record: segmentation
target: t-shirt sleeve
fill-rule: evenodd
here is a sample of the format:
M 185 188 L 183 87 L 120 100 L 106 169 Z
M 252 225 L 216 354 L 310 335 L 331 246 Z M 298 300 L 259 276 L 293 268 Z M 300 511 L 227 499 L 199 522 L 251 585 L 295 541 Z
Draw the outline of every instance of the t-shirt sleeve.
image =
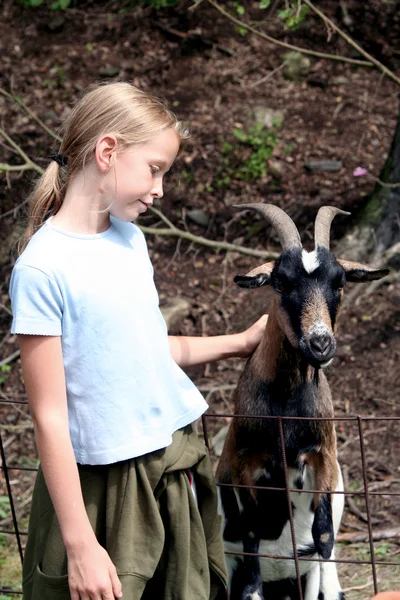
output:
M 58 336 L 62 335 L 62 325 L 63 303 L 61 292 L 55 281 L 45 273 L 35 267 L 17 264 L 12 273 L 10 285 L 10 294 L 13 316 L 11 334 L 24 334 Z

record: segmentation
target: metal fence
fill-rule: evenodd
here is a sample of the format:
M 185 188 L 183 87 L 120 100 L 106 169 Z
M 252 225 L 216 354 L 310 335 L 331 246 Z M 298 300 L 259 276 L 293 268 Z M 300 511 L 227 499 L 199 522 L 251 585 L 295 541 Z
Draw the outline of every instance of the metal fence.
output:
M 300 571 L 300 561 L 327 562 L 322 559 L 299 556 L 296 549 L 295 533 L 290 495 L 291 490 L 297 493 L 313 493 L 315 490 L 301 489 L 290 489 L 289 485 L 288 468 L 286 461 L 284 442 L 284 434 L 285 420 L 325 420 L 348 423 L 356 426 L 358 433 L 363 485 L 363 490 L 356 490 L 346 489 L 342 492 L 330 492 L 326 493 L 339 493 L 349 496 L 360 496 L 364 498 L 368 533 L 368 545 L 371 558 L 356 560 L 336 559 L 332 562 L 363 565 L 369 565 L 372 573 L 372 585 L 375 594 L 379 592 L 377 569 L 380 565 L 400 567 L 400 561 L 381 561 L 375 552 L 373 530 L 373 516 L 371 506 L 371 499 L 375 496 L 396 497 L 400 496 L 399 492 L 379 491 L 369 491 L 364 429 L 363 425 L 369 421 L 384 422 L 400 422 L 400 417 L 378 417 L 358 416 L 334 417 L 329 419 L 302 417 L 252 417 L 259 419 L 277 419 L 284 466 L 285 482 L 285 488 L 267 488 L 279 492 L 286 491 L 293 548 L 293 556 L 280 556 L 261 554 L 257 556 L 279 560 L 293 560 L 295 564 L 296 580 L 299 600 L 303 600 L 303 595 Z M 17 513 L 18 503 L 13 494 L 12 475 L 18 472 L 28 472 L 37 471 L 36 467 L 25 467 L 7 462 L 4 438 L 0 427 L 0 438 L 1 468 L 3 480 L 9 500 L 11 513 L 12 529 L 0 529 L 0 533 L 15 539 L 22 565 L 25 538 L 27 531 L 20 528 Z M 212 448 L 210 442 L 209 419 L 224 419 L 225 424 L 227 418 L 239 418 L 243 415 L 233 415 L 229 413 L 215 413 L 208 411 L 202 418 L 204 441 L 212 454 Z M 22 591 L 3 586 L 0 590 L 0 599 L 5 596 L 22 595 Z M 0 397 L 0 405 L 16 405 L 26 405 L 27 401 L 23 399 L 8 399 Z M 260 486 L 234 486 L 239 487 L 257 488 Z M 228 486 L 231 484 L 219 484 Z

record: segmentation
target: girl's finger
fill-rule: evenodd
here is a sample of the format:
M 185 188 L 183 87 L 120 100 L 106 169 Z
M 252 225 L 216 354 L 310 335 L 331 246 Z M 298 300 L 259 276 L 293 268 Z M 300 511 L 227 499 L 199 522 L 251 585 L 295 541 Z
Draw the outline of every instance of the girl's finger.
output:
M 101 595 L 101 598 L 99 595 L 99 600 L 114 600 L 115 598 L 115 596 L 112 590 L 109 590 Z M 97 598 L 95 599 L 97 600 Z
M 122 586 L 117 574 L 115 567 L 113 565 L 113 567 L 110 571 L 110 577 L 112 585 L 112 588 L 114 596 L 111 600 L 114 600 L 114 597 L 118 599 L 123 597 L 122 590 Z

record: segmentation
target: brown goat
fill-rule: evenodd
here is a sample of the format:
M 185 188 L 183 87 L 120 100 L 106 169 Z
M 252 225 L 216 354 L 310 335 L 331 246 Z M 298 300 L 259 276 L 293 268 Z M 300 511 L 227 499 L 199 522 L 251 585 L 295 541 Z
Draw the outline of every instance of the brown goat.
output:
M 334 207 L 321 207 L 315 223 L 315 249 L 312 253 L 303 250 L 297 229 L 289 216 L 276 206 L 265 204 L 249 204 L 240 206 L 258 211 L 275 227 L 284 250 L 277 261 L 265 264 L 234 280 L 239 286 L 250 288 L 270 285 L 274 292 L 264 337 L 246 365 L 234 394 L 235 414 L 229 429 L 217 471 L 224 524 L 223 534 L 227 550 L 246 554 L 227 557 L 230 579 L 231 600 L 264 600 L 264 593 L 275 600 L 282 598 L 297 598 L 295 582 L 296 575 L 289 515 L 289 507 L 286 495 L 285 459 L 290 489 L 307 489 L 315 492 L 291 492 L 290 497 L 298 557 L 334 559 L 334 542 L 343 510 L 344 496 L 332 492 L 343 491 L 342 475 L 337 460 L 335 427 L 332 420 L 312 420 L 333 418 L 333 407 L 329 386 L 322 369 L 330 363 L 336 351 L 335 335 L 337 318 L 346 281 L 368 281 L 386 276 L 388 269 L 374 269 L 360 264 L 337 260 L 329 249 L 329 235 L 331 222 L 335 215 L 344 212 Z M 299 561 L 304 600 L 340 600 L 344 598 L 337 575 L 335 562 Z M 258 558 L 257 553 L 290 557 L 286 560 Z M 283 426 L 284 454 L 280 441 L 281 434 L 279 415 Z M 257 486 L 249 489 L 235 486 Z

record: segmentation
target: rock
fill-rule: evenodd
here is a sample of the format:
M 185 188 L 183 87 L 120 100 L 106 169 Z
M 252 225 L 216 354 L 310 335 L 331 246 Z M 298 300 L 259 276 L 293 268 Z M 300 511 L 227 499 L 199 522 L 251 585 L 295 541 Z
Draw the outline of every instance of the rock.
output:
M 284 55 L 285 65 L 283 72 L 285 77 L 290 80 L 295 81 L 299 81 L 306 77 L 309 73 L 311 68 L 311 60 L 306 56 L 301 53 L 294 51 L 289 52 Z
M 100 68 L 99 73 L 100 76 L 105 77 L 112 78 L 118 75 L 120 71 L 119 67 L 111 65 L 107 65 L 104 67 Z
M 59 116 L 54 110 L 50 109 L 50 110 L 45 113 L 44 112 L 43 119 L 45 120 L 49 119 L 53 119 L 58 120 L 59 118 Z
M 331 190 L 327 188 L 321 188 L 319 192 L 319 196 L 322 201 L 329 201 L 334 199 L 335 197 L 335 195 L 332 190 Z
M 216 456 L 221 456 L 226 437 L 228 432 L 229 426 L 225 426 L 221 428 L 217 434 L 213 436 L 211 444 L 213 449 Z
M 49 21 L 47 25 L 48 29 L 54 33 L 61 31 L 63 29 L 65 22 L 65 17 L 61 14 L 57 14 L 56 16 Z
M 265 106 L 256 106 L 253 112 L 256 123 L 262 125 L 263 127 L 270 128 L 274 126 L 282 126 L 284 119 L 284 111 L 280 110 L 273 109 Z
M 189 311 L 191 306 L 189 302 L 181 298 L 177 298 L 171 303 L 163 307 L 160 307 L 161 312 L 166 323 L 168 330 L 180 320 L 187 315 Z
M 270 159 L 268 162 L 268 170 L 271 175 L 277 179 L 281 179 L 282 177 L 285 166 L 283 162 L 279 160 Z
M 347 78 L 343 76 L 335 76 L 337 77 L 332 77 L 330 80 L 330 84 L 333 85 L 346 85 L 350 83 L 350 80 Z
M 307 80 L 307 84 L 313 87 L 316 87 L 321 89 L 325 89 L 328 85 L 327 81 L 321 77 L 315 76 L 309 76 Z
M 312 171 L 327 171 L 334 172 L 342 170 L 343 165 L 342 161 L 336 161 L 322 160 L 320 161 L 307 161 L 304 166 L 307 170 Z
M 210 221 L 210 218 L 203 210 L 199 209 L 194 209 L 187 212 L 187 217 L 195 223 L 202 226 L 207 227 Z

